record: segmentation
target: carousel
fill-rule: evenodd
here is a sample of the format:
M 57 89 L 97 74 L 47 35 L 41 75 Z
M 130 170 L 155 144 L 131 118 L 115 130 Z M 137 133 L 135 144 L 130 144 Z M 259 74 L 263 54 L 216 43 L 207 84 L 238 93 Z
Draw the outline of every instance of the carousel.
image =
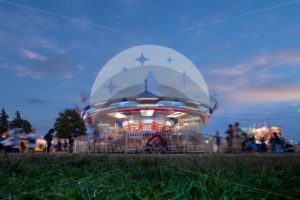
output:
M 81 114 L 87 124 L 93 128 L 93 143 L 97 146 L 96 150 L 115 151 L 124 151 L 124 149 L 134 151 L 169 151 L 177 149 L 185 150 L 195 148 L 201 139 L 201 129 L 208 121 L 213 112 L 216 107 L 217 103 L 211 99 L 205 82 L 198 68 L 189 60 L 184 56 L 176 51 L 165 47 L 154 45 L 144 45 L 128 49 L 118 54 L 103 66 L 94 82 L 90 98 L 90 107 Z

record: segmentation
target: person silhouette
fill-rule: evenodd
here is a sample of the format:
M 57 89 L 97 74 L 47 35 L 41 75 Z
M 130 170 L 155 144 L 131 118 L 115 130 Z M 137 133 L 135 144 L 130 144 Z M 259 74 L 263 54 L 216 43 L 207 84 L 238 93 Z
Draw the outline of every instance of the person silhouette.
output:
M 46 135 L 44 137 L 45 141 L 46 139 L 47 145 L 46 153 L 49 153 L 51 148 L 53 138 L 54 130 L 55 129 L 50 129 Z

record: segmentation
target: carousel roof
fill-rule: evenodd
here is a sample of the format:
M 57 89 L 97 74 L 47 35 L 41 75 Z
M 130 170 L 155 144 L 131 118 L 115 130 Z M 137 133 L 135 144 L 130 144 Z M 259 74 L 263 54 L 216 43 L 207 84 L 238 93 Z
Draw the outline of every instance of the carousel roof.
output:
M 212 107 L 210 98 L 207 87 L 202 75 L 196 66 L 188 59 L 180 53 L 169 48 L 155 45 L 141 45 L 125 50 L 118 54 L 105 64 L 99 73 L 93 85 L 90 100 L 91 105 L 99 104 L 99 102 L 120 102 L 124 99 L 142 98 L 152 98 L 167 99 L 175 101 L 188 101 L 195 102 L 208 107 Z

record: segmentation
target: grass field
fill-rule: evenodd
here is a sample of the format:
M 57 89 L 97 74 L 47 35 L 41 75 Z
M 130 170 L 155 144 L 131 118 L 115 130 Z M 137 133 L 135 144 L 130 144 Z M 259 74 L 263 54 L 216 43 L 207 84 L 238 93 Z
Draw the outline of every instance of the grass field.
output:
M 275 155 L 271 154 L 243 155 L 158 155 L 111 155 L 89 154 L 58 154 L 54 155 L 34 154 L 13 154 L 0 156 L 0 199 L 296 199 L 300 198 L 300 153 Z

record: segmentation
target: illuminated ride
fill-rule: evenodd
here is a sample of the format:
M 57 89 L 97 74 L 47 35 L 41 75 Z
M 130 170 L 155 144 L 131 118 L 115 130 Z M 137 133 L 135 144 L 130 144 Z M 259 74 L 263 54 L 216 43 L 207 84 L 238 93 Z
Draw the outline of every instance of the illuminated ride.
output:
M 282 135 L 282 128 L 278 126 L 274 126 L 268 127 L 264 126 L 260 128 L 252 128 L 249 130 L 251 134 L 253 134 L 256 140 L 256 143 L 260 143 L 261 139 L 262 139 L 266 140 L 266 144 L 274 135 L 275 132 L 280 138 Z
M 195 142 L 200 135 L 201 129 L 207 122 L 216 107 L 216 102 L 211 100 L 206 84 L 200 72 L 194 64 L 183 55 L 169 48 L 155 45 L 144 45 L 131 48 L 121 52 L 114 57 L 102 67 L 93 85 L 90 100 L 90 108 L 82 113 L 85 122 L 94 127 L 94 135 L 97 139 L 96 143 L 102 146 L 124 150 L 125 147 L 132 150 L 138 151 L 149 150 L 153 152 L 169 150 L 173 148 L 185 148 Z M 188 138 L 194 140 L 185 141 Z
M 19 152 L 20 150 L 20 144 L 21 142 L 25 144 L 27 151 L 32 152 L 41 152 L 45 150 L 46 144 L 45 140 L 40 136 L 34 133 L 27 134 L 25 133 L 24 132 L 22 128 L 14 128 L 2 134 L 0 134 L 0 151 L 7 152 Z

